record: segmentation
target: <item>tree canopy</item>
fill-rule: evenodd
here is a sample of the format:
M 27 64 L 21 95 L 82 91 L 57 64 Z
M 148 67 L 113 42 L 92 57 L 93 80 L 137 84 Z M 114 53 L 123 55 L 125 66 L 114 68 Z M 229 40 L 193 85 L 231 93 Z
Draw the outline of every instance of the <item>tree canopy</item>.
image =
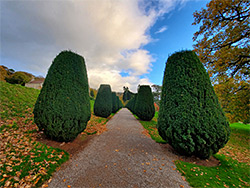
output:
M 201 24 L 199 30 L 194 35 L 193 40 L 197 42 L 194 46 L 195 50 L 202 62 L 206 67 L 210 75 L 214 77 L 222 75 L 227 75 L 231 77 L 237 76 L 242 80 L 249 79 L 250 67 L 250 45 L 249 41 L 250 35 L 250 0 L 211 0 L 201 11 L 197 11 L 193 14 L 194 18 L 193 26 Z
M 126 102 L 128 100 L 132 99 L 135 94 L 130 91 L 129 92 L 129 88 L 124 86 L 123 89 L 124 90 L 123 95 L 123 101 Z

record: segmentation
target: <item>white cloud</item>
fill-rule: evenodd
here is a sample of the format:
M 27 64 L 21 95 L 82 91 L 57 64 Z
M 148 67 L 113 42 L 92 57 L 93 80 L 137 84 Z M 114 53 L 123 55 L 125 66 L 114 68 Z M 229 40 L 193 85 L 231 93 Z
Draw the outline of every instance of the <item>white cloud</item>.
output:
M 148 78 L 141 79 L 141 75 L 150 72 L 153 60 L 151 54 L 147 51 L 143 49 L 144 45 L 152 41 L 151 37 L 146 33 L 159 17 L 173 9 L 179 1 L 171 0 L 159 0 L 158 4 L 153 6 L 142 0 L 125 1 L 119 0 L 86 0 L 82 1 L 69 0 L 65 1 L 1 1 L 1 63 L 17 70 L 26 70 L 36 74 L 41 74 L 45 75 L 53 59 L 60 51 L 69 49 L 85 57 L 87 67 L 90 86 L 96 88 L 103 83 L 110 84 L 115 91 L 121 91 L 124 85 L 128 86 L 135 91 L 138 84 L 146 83 L 151 84 Z M 128 71 L 130 74 L 126 77 L 122 77 L 119 73 L 123 70 Z
M 155 34 L 161 33 L 167 30 L 169 28 L 166 26 L 161 27 L 157 32 L 156 30 Z

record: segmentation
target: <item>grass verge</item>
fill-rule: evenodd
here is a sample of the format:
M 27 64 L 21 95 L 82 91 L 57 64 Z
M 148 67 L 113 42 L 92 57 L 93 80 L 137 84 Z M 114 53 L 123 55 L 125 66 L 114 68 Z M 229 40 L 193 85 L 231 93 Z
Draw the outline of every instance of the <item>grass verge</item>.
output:
M 139 121 L 142 125 L 148 132 L 152 139 L 156 141 L 158 143 L 166 143 L 166 141 L 162 139 L 160 135 L 158 133 L 157 126 L 158 110 L 157 112 L 156 110 L 155 115 L 151 121 L 143 121 L 139 119 L 136 115 L 134 115 Z
M 250 131 L 250 126 L 240 123 L 234 123 L 230 125 L 231 129 L 231 134 L 230 139 L 224 148 L 221 149 L 214 157 L 220 161 L 220 165 L 215 167 L 207 167 L 198 165 L 191 163 L 186 162 L 179 160 L 175 161 L 176 166 L 178 171 L 183 175 L 192 187 L 250 187 L 250 143 L 250 137 L 249 139 Z M 142 121 L 136 116 L 135 116 L 140 122 L 150 135 L 152 139 L 159 143 L 166 143 L 159 135 L 156 127 L 158 114 L 157 112 L 154 117 L 151 121 Z
M 182 173 L 182 174 L 186 179 L 192 187 L 210 187 L 214 188 L 225 187 L 229 188 L 230 187 L 249 187 L 250 185 L 250 167 L 244 163 L 241 163 L 236 160 L 234 160 L 231 158 L 220 154 L 216 154 L 215 157 L 216 158 L 221 161 L 219 166 L 212 167 L 208 167 L 196 165 L 191 163 L 185 162 L 179 160 L 175 161 L 178 171 Z

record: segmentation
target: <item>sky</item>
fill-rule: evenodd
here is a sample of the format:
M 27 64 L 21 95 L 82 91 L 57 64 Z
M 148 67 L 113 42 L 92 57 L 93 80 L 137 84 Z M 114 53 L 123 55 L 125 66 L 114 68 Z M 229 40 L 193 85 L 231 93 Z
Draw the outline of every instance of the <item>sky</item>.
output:
M 9 1 L 5 0 L 0 0 L 0 27 L 1 31 L 0 56 L 1 64 L 18 71 L 25 71 L 31 73 L 36 76 L 46 76 L 47 72 L 55 57 L 63 50 L 70 50 L 84 57 L 86 65 L 90 88 L 98 89 L 100 84 L 110 84 L 113 91 L 122 92 L 124 86 L 129 87 L 130 91 L 137 92 L 137 85 L 154 84 L 161 85 L 166 62 L 168 57 L 176 51 L 193 49 L 193 35 L 199 28 L 199 26 L 193 26 L 193 12 L 205 7 L 209 0 L 203 0 L 94 0 L 13 0 Z

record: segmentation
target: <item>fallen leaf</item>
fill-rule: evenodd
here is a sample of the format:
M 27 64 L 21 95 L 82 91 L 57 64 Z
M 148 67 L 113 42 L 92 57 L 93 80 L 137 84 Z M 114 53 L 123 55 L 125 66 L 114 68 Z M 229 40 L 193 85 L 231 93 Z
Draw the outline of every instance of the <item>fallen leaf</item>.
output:
M 15 176 L 12 178 L 16 181 L 20 181 L 19 177 Z
M 69 188 L 71 188 L 71 186 L 69 185 L 66 186 Z
M 11 183 L 10 181 L 6 181 L 4 186 L 7 187 L 9 187 Z
M 117 149 L 114 151 L 118 152 L 120 150 Z

